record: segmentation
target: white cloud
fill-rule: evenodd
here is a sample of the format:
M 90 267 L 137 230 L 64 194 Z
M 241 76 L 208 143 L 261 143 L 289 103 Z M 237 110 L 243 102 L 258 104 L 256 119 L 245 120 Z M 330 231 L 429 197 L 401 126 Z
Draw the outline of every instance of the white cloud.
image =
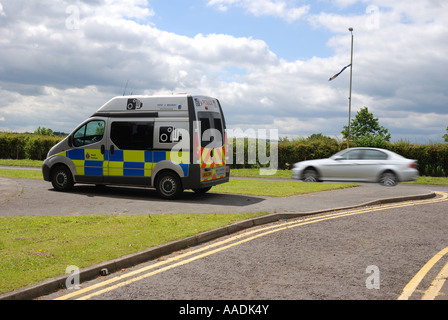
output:
M 69 131 L 113 96 L 122 94 L 128 80 L 127 93 L 148 94 L 182 92 L 210 94 L 221 99 L 229 128 L 278 128 L 280 135 L 307 135 L 321 132 L 330 136 L 339 135 L 343 125 L 347 125 L 348 107 L 348 69 L 331 83 L 327 79 L 350 61 L 350 34 L 346 28 L 354 27 L 354 49 L 352 115 L 364 105 L 380 119 L 380 124 L 388 127 L 393 139 L 400 136 L 435 139 L 440 130 L 440 138 L 446 131 L 447 82 L 445 72 L 448 62 L 448 45 L 445 40 L 448 36 L 446 3 L 442 1 L 417 2 L 411 6 L 405 1 L 392 2 L 379 0 L 368 3 L 378 8 L 379 25 L 371 25 L 371 11 L 352 15 L 323 12 L 312 15 L 306 6 L 295 7 L 288 1 L 210 0 L 208 4 L 223 9 L 237 7 L 257 16 L 269 15 L 290 21 L 301 19 L 318 29 L 330 30 L 333 35 L 327 43 L 335 52 L 333 56 L 290 61 L 279 58 L 263 40 L 226 34 L 199 34 L 189 37 L 158 29 L 151 19 L 157 15 L 143 0 L 125 2 L 105 0 L 89 2 L 79 1 L 79 28 L 68 29 L 65 22 L 73 12 L 66 13 L 66 8 L 73 4 L 69 1 L 42 1 L 37 4 L 16 0 L 2 1 L 0 25 L 0 106 L 1 130 L 32 131 L 40 125 L 58 131 Z M 341 7 L 352 5 L 350 0 L 340 2 Z
M 289 22 L 296 21 L 300 19 L 309 11 L 310 7 L 309 5 L 305 5 L 300 7 L 289 7 L 285 1 L 279 0 L 210 0 L 208 3 L 209 6 L 218 6 L 218 9 L 222 11 L 227 11 L 230 6 L 235 6 L 240 7 L 244 9 L 251 14 L 258 16 L 271 16 L 283 19 Z
M 44 86 L 38 95 L 27 95 L 16 92 L 0 89 L 0 113 L 5 121 L 0 126 L 0 130 L 20 132 L 32 132 L 39 126 L 51 128 L 55 131 L 65 130 L 70 131 L 79 123 L 91 115 L 103 104 L 111 98 L 111 93 L 98 90 L 96 86 L 89 86 L 82 88 L 59 89 Z
M 108 0 L 104 0 L 103 4 L 97 8 L 94 15 L 95 19 L 118 20 L 122 18 L 129 19 L 145 20 L 155 15 L 155 13 L 152 9 L 148 8 L 148 0 L 130 0 L 124 1 Z

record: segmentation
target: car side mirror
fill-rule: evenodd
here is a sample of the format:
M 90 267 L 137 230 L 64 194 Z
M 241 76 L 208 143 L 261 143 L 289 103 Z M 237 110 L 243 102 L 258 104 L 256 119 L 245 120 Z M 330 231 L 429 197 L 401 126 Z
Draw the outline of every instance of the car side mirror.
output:
M 342 156 L 338 156 L 333 159 L 337 161 L 343 160 L 343 157 Z
M 69 135 L 68 139 L 68 143 L 69 147 L 73 147 L 73 136 L 71 135 Z

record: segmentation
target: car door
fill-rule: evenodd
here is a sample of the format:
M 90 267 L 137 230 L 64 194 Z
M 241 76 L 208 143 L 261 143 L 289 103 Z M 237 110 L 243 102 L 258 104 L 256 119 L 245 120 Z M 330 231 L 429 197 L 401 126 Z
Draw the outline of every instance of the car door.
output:
M 356 180 L 360 179 L 361 170 L 359 166 L 359 163 L 362 158 L 363 150 L 359 149 L 355 149 L 353 150 L 349 150 L 341 155 L 339 156 L 330 158 L 326 163 L 322 175 L 325 179 L 330 180 Z
M 67 152 L 67 156 L 72 160 L 75 166 L 76 170 L 75 180 L 78 182 L 101 183 L 104 181 L 103 170 L 103 165 L 105 157 L 106 136 L 105 138 L 106 119 L 96 118 L 88 121 L 75 130 L 72 136 L 70 137 L 73 148 Z
M 364 150 L 363 158 L 359 162 L 359 173 L 360 179 L 368 181 L 376 181 L 380 172 L 382 167 L 386 164 L 387 154 L 379 150 L 373 149 Z

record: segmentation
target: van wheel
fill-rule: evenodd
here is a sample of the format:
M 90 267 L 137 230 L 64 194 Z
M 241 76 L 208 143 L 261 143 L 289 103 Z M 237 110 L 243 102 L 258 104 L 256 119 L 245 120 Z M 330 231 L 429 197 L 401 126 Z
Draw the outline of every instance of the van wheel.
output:
M 155 186 L 158 194 L 161 198 L 170 200 L 178 198 L 181 193 L 183 192 L 183 188 L 180 180 L 176 174 L 169 172 L 161 172 L 157 177 Z
M 74 184 L 72 175 L 70 171 L 67 167 L 63 166 L 58 166 L 53 170 L 51 180 L 53 186 L 55 190 L 60 191 L 67 191 L 71 190 Z

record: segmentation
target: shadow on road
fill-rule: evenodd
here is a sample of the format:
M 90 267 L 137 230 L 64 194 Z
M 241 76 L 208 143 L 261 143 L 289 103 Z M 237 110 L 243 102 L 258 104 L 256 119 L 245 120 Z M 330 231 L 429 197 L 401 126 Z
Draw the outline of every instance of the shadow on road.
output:
M 259 203 L 265 200 L 265 198 L 242 195 L 218 193 L 214 193 L 213 189 L 207 193 L 203 194 L 198 194 L 190 190 L 187 190 L 182 193 L 179 199 L 173 200 L 164 200 L 158 197 L 155 189 L 140 188 L 136 187 L 114 186 L 75 185 L 69 193 L 87 196 L 88 197 L 102 197 L 127 200 L 138 200 L 156 202 L 163 202 L 173 204 L 181 204 L 183 203 L 203 205 L 216 205 L 241 207 Z M 60 193 L 52 189 L 47 190 L 57 193 Z

